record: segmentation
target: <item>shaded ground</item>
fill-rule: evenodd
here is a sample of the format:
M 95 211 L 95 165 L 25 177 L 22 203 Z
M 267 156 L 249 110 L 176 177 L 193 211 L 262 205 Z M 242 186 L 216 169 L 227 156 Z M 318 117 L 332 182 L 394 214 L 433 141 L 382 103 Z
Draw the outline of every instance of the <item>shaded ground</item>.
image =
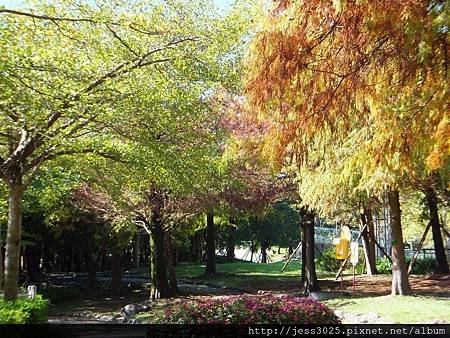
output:
M 278 292 L 290 292 L 295 293 L 299 292 L 300 265 L 298 261 L 294 261 L 282 274 L 280 271 L 284 264 L 280 262 L 269 264 L 239 263 L 239 264 L 230 263 L 218 265 L 218 274 L 212 278 L 203 275 L 204 267 L 198 265 L 190 266 L 180 266 L 176 273 L 189 283 L 203 284 L 220 287 L 234 288 L 246 293 L 253 293 L 259 290 Z M 444 297 L 450 297 L 450 275 L 411 275 L 409 279 L 414 294 Z M 364 296 L 376 296 L 389 295 L 391 291 L 391 275 L 379 275 L 371 277 L 363 275 L 357 275 L 355 279 L 355 290 L 357 295 Z M 339 291 L 341 287 L 341 281 L 335 279 L 335 274 L 318 272 L 321 288 L 325 291 Z M 344 293 L 352 293 L 353 287 L 351 274 L 345 272 L 343 287 Z
M 440 297 L 450 297 L 450 275 L 415 275 L 409 277 L 410 284 L 414 294 L 419 295 L 424 295 Z M 390 295 L 391 291 L 391 275 L 378 275 L 373 277 L 361 276 L 356 276 L 355 281 L 355 287 L 356 295 L 361 296 L 368 297 Z M 340 281 L 335 281 L 333 277 L 325 280 L 321 280 L 320 284 L 324 291 L 328 290 L 335 291 L 340 290 Z M 352 293 L 353 289 L 352 277 L 351 276 L 344 276 L 344 292 L 348 293 Z

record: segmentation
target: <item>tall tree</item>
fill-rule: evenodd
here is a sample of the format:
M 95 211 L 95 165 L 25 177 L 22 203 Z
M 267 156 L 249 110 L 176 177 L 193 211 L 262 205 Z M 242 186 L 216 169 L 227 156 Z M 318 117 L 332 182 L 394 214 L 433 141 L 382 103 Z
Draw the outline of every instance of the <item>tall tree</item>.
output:
M 370 208 L 364 207 L 361 216 L 361 224 L 362 228 L 366 227 L 363 232 L 362 237 L 364 251 L 367 270 L 367 275 L 370 276 L 377 274 L 376 264 L 375 237 L 375 230 L 374 226 L 372 212 Z
M 230 21 L 213 14 L 210 1 L 174 1 L 152 4 L 130 1 L 119 6 L 113 1 L 82 4 L 76 1 L 67 0 L 49 3 L 39 3 L 30 11 L 0 8 L 1 32 L 1 54 L 4 61 L 1 66 L 0 163 L 0 176 L 8 187 L 9 202 L 5 278 L 5 299 L 15 299 L 17 295 L 18 267 L 18 245 L 21 235 L 23 193 L 43 165 L 60 156 L 90 153 L 120 160 L 122 141 L 112 141 L 110 135 L 127 137 L 131 128 L 147 129 L 147 144 L 156 154 L 159 144 L 173 138 L 178 128 L 200 133 L 202 129 L 194 129 L 188 118 L 159 120 L 159 114 L 135 126 L 142 114 L 136 114 L 132 120 L 126 117 L 137 112 L 151 113 L 153 109 L 168 113 L 176 106 L 167 105 L 166 94 L 178 92 L 197 93 L 195 101 L 206 96 L 213 82 L 217 83 L 218 74 L 231 67 L 222 57 L 227 53 L 237 51 L 236 45 L 242 26 L 238 24 L 231 29 Z M 177 107 L 182 110 L 189 106 L 189 99 Z M 180 78 L 191 80 L 176 82 Z M 171 80 L 177 83 L 169 87 Z M 235 10 L 234 17 L 239 17 Z
M 315 222 L 314 221 L 315 217 L 314 213 L 306 208 L 303 208 L 302 213 L 301 227 L 302 245 L 302 278 L 303 286 L 302 284 L 303 291 L 307 293 L 320 290 L 315 267 L 315 256 L 314 233 Z
M 288 159 L 297 167 L 306 162 L 312 164 L 308 156 L 313 152 L 319 152 L 326 148 L 344 148 L 349 141 L 356 142 L 359 150 L 351 154 L 347 169 L 362 168 L 358 188 L 375 194 L 385 190 L 390 197 L 391 214 L 397 215 L 391 220 L 391 229 L 397 243 L 393 248 L 398 264 L 401 283 L 393 283 L 393 293 L 409 294 L 410 290 L 402 268 L 404 264 L 400 217 L 397 192 L 401 176 L 409 171 L 417 157 L 413 155 L 419 148 L 429 169 L 440 168 L 448 159 L 448 143 L 443 136 L 448 128 L 445 98 L 448 92 L 447 69 L 447 32 L 445 21 L 446 3 L 442 1 L 397 1 L 388 3 L 381 1 L 363 1 L 356 3 L 344 1 L 323 2 L 319 1 L 300 2 L 285 0 L 277 3 L 263 20 L 248 57 L 247 88 L 249 102 L 256 107 L 252 110 L 268 123 L 269 135 L 266 140 L 266 153 L 272 161 L 281 165 Z
M 210 212 L 206 214 L 206 266 L 205 273 L 212 275 L 216 273 L 216 262 L 215 258 L 216 252 L 216 228 L 214 222 L 214 214 Z
M 446 251 L 443 242 L 441 231 L 441 224 L 439 219 L 438 208 L 438 202 L 437 197 L 435 191 L 432 186 L 428 186 L 425 191 L 427 204 L 429 209 L 429 213 L 430 217 L 429 222 L 431 226 L 432 233 L 435 250 L 435 254 L 437 266 L 437 272 L 443 274 L 450 274 L 449 264 L 448 266 Z

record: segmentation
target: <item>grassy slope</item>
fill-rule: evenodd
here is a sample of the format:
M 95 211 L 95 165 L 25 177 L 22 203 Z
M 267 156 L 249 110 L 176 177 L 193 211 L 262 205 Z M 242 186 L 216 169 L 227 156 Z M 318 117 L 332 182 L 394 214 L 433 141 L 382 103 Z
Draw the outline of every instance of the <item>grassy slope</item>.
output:
M 361 314 L 371 312 L 376 312 L 382 317 L 398 323 L 420 323 L 434 319 L 441 319 L 446 321 L 450 321 L 450 299 L 432 297 L 414 296 L 392 296 L 387 296 L 355 298 L 356 299 L 346 298 L 329 300 L 323 302 L 333 309 L 338 309 L 355 314 Z

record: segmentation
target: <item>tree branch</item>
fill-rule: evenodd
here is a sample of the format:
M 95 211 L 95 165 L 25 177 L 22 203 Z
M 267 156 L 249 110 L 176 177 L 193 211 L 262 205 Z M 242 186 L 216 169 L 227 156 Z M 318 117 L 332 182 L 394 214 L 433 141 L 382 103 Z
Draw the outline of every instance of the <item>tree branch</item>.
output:
M 35 14 L 30 12 L 26 12 L 14 10 L 3 8 L 0 9 L 0 14 L 10 14 L 28 17 L 35 19 L 39 19 L 51 21 L 55 23 L 58 22 L 84 22 L 96 24 L 107 24 L 117 26 L 123 26 L 128 27 L 133 30 L 139 33 L 149 35 L 161 35 L 165 33 L 161 31 L 148 31 L 140 29 L 135 26 L 131 25 L 124 25 L 116 22 L 108 21 L 101 21 L 95 20 L 91 18 L 80 18 L 60 17 L 56 17 L 47 15 L 39 14 Z
M 74 18 L 60 17 L 56 17 L 45 15 L 35 14 L 33 13 L 7 9 L 6 8 L 2 8 L 1 10 L 0 8 L 0 14 L 10 14 L 29 17 L 35 19 L 41 19 L 53 21 L 58 21 L 79 22 L 85 22 L 96 23 L 100 23 L 100 22 L 92 19 L 86 18 Z
M 110 27 L 107 23 L 106 25 L 109 30 L 118 41 L 128 50 L 133 54 L 136 56 L 138 56 L 138 53 L 133 50 L 128 43 L 127 43 Z
M 52 150 L 45 152 L 31 160 L 28 164 L 23 167 L 27 170 L 33 170 L 33 168 L 38 167 L 43 163 L 47 161 L 52 160 L 61 156 L 66 156 L 81 154 L 86 154 L 91 153 L 99 156 L 105 158 L 113 160 L 113 161 L 128 164 L 128 162 L 119 157 L 114 155 L 115 154 L 101 152 L 95 149 L 91 148 L 84 148 L 86 149 L 56 151 Z

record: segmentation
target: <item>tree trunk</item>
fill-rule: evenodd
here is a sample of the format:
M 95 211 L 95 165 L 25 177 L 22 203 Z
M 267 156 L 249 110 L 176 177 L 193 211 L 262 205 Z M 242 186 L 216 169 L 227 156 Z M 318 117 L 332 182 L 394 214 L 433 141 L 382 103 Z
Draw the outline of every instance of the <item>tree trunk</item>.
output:
M 305 228 L 302 224 L 301 229 L 301 285 L 303 286 L 306 282 L 306 233 Z
M 81 261 L 80 252 L 79 250 L 74 248 L 74 272 L 81 272 Z M 48 261 L 47 260 L 44 254 L 44 262 Z M 43 263 L 44 266 L 45 268 L 47 263 Z
M 65 266 L 65 270 L 66 272 L 70 272 L 73 271 L 72 268 L 73 255 L 72 248 L 71 246 L 68 246 L 66 252 L 65 261 L 66 259 Z
M 9 186 L 8 209 L 8 220 L 6 242 L 5 272 L 4 281 L 4 300 L 14 300 L 17 298 L 18 290 L 19 269 L 20 259 L 20 246 L 22 222 L 22 198 L 24 189 L 20 181 L 19 183 L 11 183 Z
M 261 244 L 261 263 L 267 263 L 267 252 L 268 242 L 265 240 L 263 240 Z
M 93 234 L 92 232 L 89 236 L 87 244 L 87 249 L 85 254 L 86 260 L 86 267 L 88 271 L 88 284 L 87 282 L 88 287 L 92 288 L 96 286 L 97 266 L 97 258 L 94 251 L 94 242 L 93 244 L 94 238 Z
M 401 213 L 398 190 L 389 190 L 387 195 L 388 197 L 388 202 L 390 210 L 390 223 L 392 243 L 392 252 L 391 256 L 392 260 L 392 286 L 391 291 L 392 295 L 411 295 L 412 293 L 408 279 L 407 267 L 404 250 L 401 222 Z
M 200 231 L 196 231 L 191 237 L 190 254 L 191 263 L 192 262 L 197 263 L 197 264 L 201 262 L 202 256 L 201 233 Z
M 33 245 L 29 245 L 25 247 L 26 264 L 26 268 L 28 277 L 28 283 L 35 283 L 39 282 L 40 278 L 40 269 L 39 265 L 41 256 L 41 251 L 37 244 Z
M 250 262 L 253 262 L 254 248 L 254 244 L 253 239 L 251 240 L 250 249 L 251 254 L 250 258 Z
M 320 290 L 316 272 L 315 267 L 315 262 L 314 258 L 315 254 L 314 241 L 314 215 L 312 212 L 306 211 L 304 215 L 304 219 L 301 224 L 302 228 L 302 257 L 304 257 L 304 261 L 302 265 L 302 273 L 304 277 L 302 277 L 303 284 L 302 287 L 304 292 L 307 293 Z
M 172 243 L 171 239 L 170 234 L 169 232 L 165 232 L 166 250 L 166 258 L 168 265 L 167 263 L 168 276 L 170 291 L 170 295 L 174 295 L 178 293 L 179 292 L 177 283 L 175 265 L 175 256 L 172 249 Z
M 92 288 L 96 286 L 96 281 L 97 271 L 96 260 L 93 253 L 89 252 L 88 252 L 86 257 L 87 261 L 88 277 L 88 287 Z
M 135 250 L 135 266 L 138 273 L 140 272 L 140 247 L 141 237 L 141 233 L 138 229 L 136 237 Z
M 117 296 L 122 295 L 123 291 L 122 278 L 122 256 L 118 248 L 113 248 L 112 252 L 111 263 L 111 273 L 112 277 L 111 288 L 111 292 L 112 294 Z
M 215 240 L 216 242 L 216 231 L 213 217 L 213 213 L 207 213 L 206 217 L 206 221 L 207 225 L 206 231 L 206 267 L 205 274 L 216 274 L 216 262 L 215 253 L 216 245 Z
M 0 224 L 0 290 L 3 290 L 4 282 L 4 266 L 3 251 L 3 247 L 2 232 L 2 228 Z
M 441 227 L 439 219 L 437 202 L 437 198 L 433 188 L 430 185 L 426 190 L 426 197 L 429 210 L 430 217 L 430 221 L 432 231 L 437 267 L 437 273 L 444 274 L 448 274 L 450 273 L 446 255 L 445 248 L 443 242 L 441 231 Z
M 362 229 L 365 225 L 367 225 L 363 232 L 362 237 L 363 247 L 364 249 L 365 259 L 367 270 L 367 275 L 370 276 L 377 274 L 376 267 L 375 247 L 375 243 L 373 240 L 374 236 L 374 232 L 372 216 L 371 211 L 368 209 L 364 208 L 364 213 L 361 214 L 361 225 Z
M 369 258 L 371 266 L 372 273 L 373 275 L 378 273 L 376 267 L 376 252 L 375 233 L 375 229 L 372 215 L 372 211 L 369 209 L 365 209 L 364 211 L 366 216 L 367 224 L 367 231 L 369 236 L 368 247 Z M 367 266 L 369 266 L 368 263 Z
M 234 226 L 230 226 L 227 230 L 228 230 L 227 247 L 226 251 L 227 261 L 229 262 L 233 262 L 235 258 L 235 254 L 236 236 L 236 229 Z
M 159 217 L 153 219 L 153 223 L 151 229 L 151 246 L 152 250 L 151 269 L 152 284 L 151 293 L 151 299 L 153 300 L 161 298 L 166 298 L 170 297 L 169 287 L 168 283 L 167 272 L 166 255 L 165 251 L 164 234 L 163 226 L 160 221 Z
M 46 273 L 48 273 L 52 272 L 53 265 L 51 261 L 52 261 L 53 256 L 52 255 L 44 245 L 43 262 L 43 266 Z M 81 271 L 81 269 L 77 271 Z

